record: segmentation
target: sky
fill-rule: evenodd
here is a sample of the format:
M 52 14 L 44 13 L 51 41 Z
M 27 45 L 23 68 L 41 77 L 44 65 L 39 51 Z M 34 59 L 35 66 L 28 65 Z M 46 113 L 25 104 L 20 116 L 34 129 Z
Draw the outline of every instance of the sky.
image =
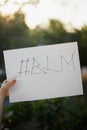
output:
M 47 24 L 49 19 L 57 19 L 63 22 L 66 26 L 71 27 L 81 28 L 83 25 L 87 25 L 87 18 L 86 14 L 87 10 L 87 0 L 39 0 L 39 3 L 35 5 L 31 4 L 29 4 L 23 7 L 22 10 L 25 14 L 25 21 L 28 26 L 32 29 L 36 27 L 36 26 L 40 24 L 44 26 Z M 3 6 L 5 7 L 0 6 L 0 11 L 2 11 L 4 15 L 8 14 L 12 14 L 14 11 L 18 10 L 19 6 L 18 4 L 14 5 L 14 0 L 8 0 L 11 1 L 7 4 L 9 5 Z M 20 4 L 26 0 L 15 0 L 15 1 L 20 3 Z M 0 0 L 1 3 L 4 0 Z

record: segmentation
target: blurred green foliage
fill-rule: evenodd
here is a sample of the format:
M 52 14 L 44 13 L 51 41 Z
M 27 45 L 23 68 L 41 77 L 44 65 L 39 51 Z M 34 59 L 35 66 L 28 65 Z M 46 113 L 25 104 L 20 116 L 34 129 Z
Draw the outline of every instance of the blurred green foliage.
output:
M 77 97 L 71 97 L 55 99 L 45 100 L 36 101 L 30 102 L 16 103 L 11 105 L 4 108 L 5 116 L 3 117 L 3 121 L 7 126 L 13 130 L 15 130 L 15 126 L 23 122 L 31 120 L 33 118 L 35 118 L 37 122 L 39 122 L 40 129 L 43 130 L 68 130 L 87 130 L 87 126 L 86 122 L 87 116 L 87 106 L 86 101 L 85 101 L 83 96 L 79 96 Z M 27 27 L 24 20 L 25 19 L 24 14 L 23 14 L 19 11 L 14 14 L 14 16 L 5 16 L 3 17 L 1 13 L 0 16 L 0 69 L 4 69 L 3 50 L 9 49 L 13 49 L 18 48 L 36 46 L 43 45 L 56 44 L 60 43 L 78 41 L 79 52 L 80 54 L 81 66 L 87 66 L 87 61 L 86 57 L 87 53 L 87 26 L 83 26 L 81 29 L 77 29 L 73 28 L 74 31 L 72 32 L 67 31 L 63 23 L 57 20 L 53 19 L 52 18 L 49 22 L 49 26 L 46 28 L 42 28 L 39 26 L 32 30 Z
M 55 44 L 67 42 L 78 41 L 79 50 L 81 59 L 81 65 L 87 65 L 87 61 L 84 55 L 87 55 L 87 50 L 86 52 L 87 46 L 87 26 L 84 26 L 80 29 L 75 29 L 73 28 L 74 31 L 72 32 L 68 32 L 64 26 L 64 24 L 58 20 L 52 19 L 49 22 L 49 26 L 46 28 L 42 28 L 39 26 L 38 26 L 34 29 L 33 30 L 29 29 L 25 23 L 25 19 L 24 14 L 21 13 L 21 11 L 19 11 L 15 13 L 14 16 L 2 16 L 2 14 L 0 14 L 0 69 L 2 66 L 2 69 L 4 64 L 3 59 L 3 50 L 10 49 L 21 48 L 25 47 L 29 47 L 33 46 L 42 45 Z
M 22 124 L 23 122 L 27 122 L 31 120 L 31 119 L 35 119 L 38 124 L 39 122 L 39 130 L 68 130 L 86 130 L 87 128 L 87 121 L 86 123 L 87 115 L 87 106 L 86 102 L 82 96 L 74 96 L 76 97 L 59 98 L 49 99 L 37 101 L 29 102 L 16 103 L 10 106 L 11 107 L 6 107 L 5 110 L 4 110 L 6 114 L 5 115 L 3 121 L 5 123 L 7 127 L 12 129 L 15 130 L 15 126 L 16 127 L 16 129 L 18 124 Z M 9 114 L 9 112 L 12 112 L 12 114 Z

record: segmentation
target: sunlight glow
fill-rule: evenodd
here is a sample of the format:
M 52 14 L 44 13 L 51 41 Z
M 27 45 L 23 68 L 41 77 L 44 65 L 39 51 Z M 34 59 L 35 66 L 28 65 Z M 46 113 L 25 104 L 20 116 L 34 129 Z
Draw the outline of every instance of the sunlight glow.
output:
M 25 1 L 25 0 L 9 0 L 8 4 L 4 6 L 0 6 L 0 11 L 2 11 L 4 15 L 7 14 L 12 14 L 16 11 L 21 7 L 21 9 L 25 14 L 25 21 L 28 26 L 33 29 L 34 28 L 38 25 L 40 24 L 45 25 L 47 23 L 48 23 L 49 18 L 50 19 L 56 19 L 60 20 L 65 23 L 65 24 L 70 26 L 70 25 L 78 28 L 85 24 L 87 24 L 87 19 L 86 15 L 87 9 L 87 0 L 82 0 L 84 1 L 78 0 L 74 1 L 70 0 L 39 0 L 39 1 L 40 2 L 36 5 L 30 4 L 26 4 L 28 5 L 22 6 L 22 5 Z M 26 1 L 27 2 L 29 2 L 29 0 L 27 0 Z M 13 2 L 15 1 L 16 3 Z M 38 0 L 35 0 L 37 1 L 38 1 Z M 1 1 L 3 0 L 0 0 Z M 31 1 L 33 0 L 30 0 Z
M 16 11 L 18 10 L 18 6 L 16 5 L 14 5 L 14 1 L 13 0 L 9 0 L 9 1 L 6 5 L 2 6 L 0 6 L 0 11 L 5 15 L 12 14 Z

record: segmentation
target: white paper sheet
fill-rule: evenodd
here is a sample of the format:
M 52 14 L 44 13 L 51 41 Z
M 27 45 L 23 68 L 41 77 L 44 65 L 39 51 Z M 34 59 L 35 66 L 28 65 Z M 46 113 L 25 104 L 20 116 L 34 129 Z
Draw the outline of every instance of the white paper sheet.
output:
M 47 99 L 51 98 L 62 97 L 78 95 L 82 95 L 83 93 L 82 82 L 81 75 L 79 58 L 78 51 L 78 47 L 76 42 L 74 42 L 72 43 L 60 44 L 43 46 L 27 48 L 18 49 L 8 50 L 4 51 L 5 66 L 6 68 L 7 79 L 14 77 L 18 80 L 17 81 L 16 85 L 9 90 L 10 103 L 11 102 L 29 101 L 34 100 Z

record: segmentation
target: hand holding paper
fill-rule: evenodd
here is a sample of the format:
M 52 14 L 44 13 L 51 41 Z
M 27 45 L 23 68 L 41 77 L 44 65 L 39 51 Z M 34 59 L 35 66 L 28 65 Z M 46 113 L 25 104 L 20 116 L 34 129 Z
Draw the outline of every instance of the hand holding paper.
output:
M 16 76 L 18 80 L 16 86 L 9 91 L 10 97 L 10 102 L 26 101 L 33 100 L 46 99 L 51 98 L 68 96 L 81 95 L 83 94 L 82 84 L 80 67 L 78 51 L 77 43 L 75 42 L 73 43 L 60 44 L 45 46 L 37 47 L 18 49 L 4 51 L 5 66 L 6 68 L 7 78 L 13 77 Z
M 0 92 L 0 127 L 1 125 L 1 120 L 3 112 L 3 106 L 5 98 L 8 96 L 8 92 L 9 88 L 11 88 L 16 82 L 16 80 L 14 78 L 13 80 L 7 81 L 8 80 L 3 81 L 3 84 L 1 85 Z
M 4 80 L 2 85 L 0 89 L 1 95 L 2 93 L 3 98 L 5 98 L 9 95 L 8 92 L 10 88 L 14 85 L 15 85 L 16 81 L 16 79 L 12 79 L 10 80 Z

